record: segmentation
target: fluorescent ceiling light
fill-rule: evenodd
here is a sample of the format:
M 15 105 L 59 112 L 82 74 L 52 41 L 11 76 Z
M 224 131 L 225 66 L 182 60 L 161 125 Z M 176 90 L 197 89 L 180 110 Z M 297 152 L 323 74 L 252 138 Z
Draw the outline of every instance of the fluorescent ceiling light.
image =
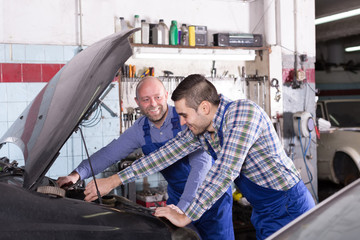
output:
M 203 60 L 213 60 L 236 61 L 251 61 L 255 60 L 256 55 L 255 50 L 237 49 L 217 49 L 192 48 L 167 48 L 137 47 L 133 47 L 133 57 L 140 59 L 172 59 Z
M 360 46 L 355 46 L 353 47 L 349 47 L 345 48 L 345 51 L 348 52 L 360 51 Z
M 325 23 L 342 19 L 358 15 L 360 15 L 360 8 L 358 9 L 356 9 L 340 13 L 324 17 L 316 19 L 315 20 L 315 25 L 317 25 Z

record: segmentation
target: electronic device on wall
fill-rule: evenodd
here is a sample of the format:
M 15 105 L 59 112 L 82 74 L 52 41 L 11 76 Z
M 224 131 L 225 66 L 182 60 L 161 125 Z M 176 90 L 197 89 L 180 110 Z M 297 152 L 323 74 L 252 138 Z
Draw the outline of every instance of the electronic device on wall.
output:
M 307 137 L 309 137 L 311 132 L 315 129 L 315 122 L 312 116 L 309 112 L 304 111 L 300 111 L 293 114 L 293 122 L 294 132 L 296 136 Z
M 254 34 L 234 33 L 215 33 L 217 34 L 213 34 L 214 46 L 221 46 L 242 47 L 261 47 L 263 46 L 262 35 L 260 34 Z

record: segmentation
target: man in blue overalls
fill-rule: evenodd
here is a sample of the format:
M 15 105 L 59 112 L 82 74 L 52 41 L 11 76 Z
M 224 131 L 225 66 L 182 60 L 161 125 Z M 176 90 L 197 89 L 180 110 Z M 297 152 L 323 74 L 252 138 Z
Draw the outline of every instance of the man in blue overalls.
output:
M 140 118 L 116 140 L 111 143 L 91 156 L 94 172 L 97 173 L 102 171 L 111 165 L 124 158 L 136 149 L 141 147 L 144 154 L 147 155 L 159 148 L 176 135 L 185 127 L 181 127 L 179 117 L 174 107 L 167 104 L 167 99 L 168 95 L 161 81 L 154 77 L 146 77 L 137 85 L 135 100 L 142 112 L 144 116 Z M 213 160 L 210 156 L 202 150 L 197 150 L 161 171 L 162 174 L 168 183 L 168 197 L 167 204 L 173 204 L 183 211 L 185 211 L 194 197 L 197 189 L 201 184 L 212 164 Z M 220 199 L 198 220 L 192 222 L 202 239 L 234 239 L 232 219 L 232 196 L 230 187 Z M 59 185 L 90 177 L 90 168 L 87 161 L 85 159 L 69 176 L 58 178 Z
M 176 225 L 183 226 L 200 218 L 208 208 L 212 206 L 227 190 L 233 181 L 238 186 L 241 192 L 251 204 L 253 209 L 251 220 L 256 230 L 257 239 L 264 239 L 300 215 L 312 208 L 315 204 L 313 198 L 303 182 L 293 162 L 286 154 L 269 117 L 264 110 L 252 101 L 244 99 L 233 101 L 218 93 L 213 84 L 201 75 L 195 74 L 187 77 L 178 85 L 171 96 L 182 124 L 188 127 L 158 150 L 140 159 L 136 163 L 116 174 L 104 179 L 98 183 L 100 193 L 104 194 L 114 187 L 163 169 L 190 153 L 199 149 L 206 149 L 216 160 L 202 184 L 198 189 L 195 197 L 189 206 L 185 211 L 168 207 L 160 207 L 156 209 L 155 216 L 166 217 Z M 87 199 L 97 199 L 94 182 L 90 182 L 86 187 L 85 194 Z

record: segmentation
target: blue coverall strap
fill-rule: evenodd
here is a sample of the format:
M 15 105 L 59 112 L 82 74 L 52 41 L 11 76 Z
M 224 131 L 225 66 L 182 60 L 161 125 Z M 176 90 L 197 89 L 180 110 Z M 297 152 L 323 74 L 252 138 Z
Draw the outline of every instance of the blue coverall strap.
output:
M 147 116 L 144 121 L 143 129 L 144 133 L 144 136 L 146 144 L 151 144 L 152 142 L 150 132 L 150 126 Z
M 175 107 L 173 109 L 173 117 L 171 119 L 173 134 L 174 138 L 177 134 L 177 133 L 181 131 L 180 119 L 178 114 L 177 113 Z
M 218 134 L 220 142 L 220 146 L 223 146 L 223 134 L 222 127 L 224 119 L 225 114 L 229 106 L 232 102 L 228 102 L 230 103 L 226 103 L 228 104 L 225 106 L 223 115 L 221 121 L 219 128 Z

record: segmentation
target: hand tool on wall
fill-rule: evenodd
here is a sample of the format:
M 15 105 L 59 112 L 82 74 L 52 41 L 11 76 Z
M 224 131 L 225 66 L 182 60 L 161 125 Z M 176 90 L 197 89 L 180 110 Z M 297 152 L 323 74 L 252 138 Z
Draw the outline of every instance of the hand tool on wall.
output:
M 129 127 L 132 126 L 134 117 L 134 111 L 135 111 L 133 107 L 129 107 L 127 108 L 128 118 L 128 123 Z
M 132 69 L 131 73 L 132 71 L 132 76 L 129 77 L 135 78 L 136 76 L 136 66 L 134 65 L 132 65 Z
M 146 69 L 140 77 L 142 78 L 148 75 L 150 71 L 149 69 L 150 68 Z
M 211 71 L 211 77 L 214 78 L 216 77 L 216 70 L 215 65 L 215 61 L 213 61 L 213 63 Z
M 129 77 L 132 78 L 133 76 L 133 72 L 132 71 L 133 69 L 131 63 L 129 66 Z
M 154 76 L 155 75 L 155 71 L 153 67 L 150 67 L 149 70 L 149 74 L 150 76 Z
M 123 101 L 122 100 L 122 96 L 121 91 L 122 93 L 121 81 L 121 77 L 123 73 L 124 69 L 124 65 L 123 67 L 122 65 L 121 70 L 119 68 L 118 81 L 118 87 L 119 101 L 120 115 L 119 113 L 120 129 L 120 134 L 122 134 L 122 126 L 123 128 L 122 121 L 122 117 L 123 109 L 122 105 Z

